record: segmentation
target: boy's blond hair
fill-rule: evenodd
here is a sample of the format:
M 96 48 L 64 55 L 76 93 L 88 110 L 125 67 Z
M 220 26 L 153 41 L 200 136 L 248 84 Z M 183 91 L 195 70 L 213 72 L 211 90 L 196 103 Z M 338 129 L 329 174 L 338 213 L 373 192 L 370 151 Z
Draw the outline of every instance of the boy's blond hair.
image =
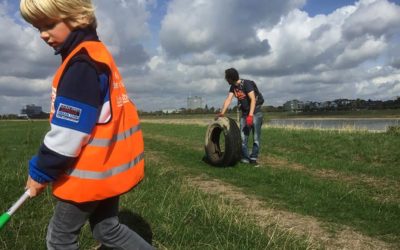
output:
M 47 20 L 63 21 L 73 29 L 80 28 L 84 28 L 89 26 L 96 29 L 97 25 L 96 18 L 94 12 L 94 7 L 91 0 L 21 0 L 20 5 L 20 11 L 23 18 L 28 22 L 34 25 Z

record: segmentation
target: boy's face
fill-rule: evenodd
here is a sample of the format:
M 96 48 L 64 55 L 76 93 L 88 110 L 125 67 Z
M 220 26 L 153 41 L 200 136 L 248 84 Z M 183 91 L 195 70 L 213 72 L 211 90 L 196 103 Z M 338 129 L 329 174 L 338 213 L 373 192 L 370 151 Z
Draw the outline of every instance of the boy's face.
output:
M 46 20 L 48 21 L 43 21 L 36 24 L 35 27 L 39 30 L 40 34 L 40 36 L 47 44 L 55 49 L 56 49 L 62 45 L 72 30 L 64 21 L 50 20 Z

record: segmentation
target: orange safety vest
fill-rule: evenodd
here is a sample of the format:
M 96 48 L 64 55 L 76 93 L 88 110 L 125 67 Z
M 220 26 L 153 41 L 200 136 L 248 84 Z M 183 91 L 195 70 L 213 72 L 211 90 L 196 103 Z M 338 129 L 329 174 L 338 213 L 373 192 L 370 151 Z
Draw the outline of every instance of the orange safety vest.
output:
M 144 144 L 138 114 L 135 106 L 129 99 L 122 79 L 111 55 L 106 48 L 101 42 L 93 41 L 86 41 L 77 46 L 64 61 L 57 71 L 54 78 L 52 88 L 52 101 L 50 115 L 50 122 L 54 113 L 54 101 L 56 97 L 57 89 L 60 80 L 71 58 L 82 50 L 86 50 L 88 55 L 93 61 L 105 64 L 109 67 L 110 71 L 109 81 L 110 101 L 112 116 L 111 120 L 104 124 L 98 124 L 94 127 L 88 144 L 83 147 L 79 156 L 73 167 L 59 179 L 53 183 L 53 194 L 60 199 L 73 201 L 78 203 L 90 201 L 100 200 L 119 195 L 128 191 L 143 179 L 144 175 Z

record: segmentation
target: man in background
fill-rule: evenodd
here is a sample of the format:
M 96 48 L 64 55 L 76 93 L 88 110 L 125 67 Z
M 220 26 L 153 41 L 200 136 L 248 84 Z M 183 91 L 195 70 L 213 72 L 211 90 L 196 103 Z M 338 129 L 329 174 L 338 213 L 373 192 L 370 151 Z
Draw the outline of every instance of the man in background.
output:
M 225 69 L 225 79 L 230 86 L 228 95 L 224 102 L 221 112 L 218 115 L 219 117 L 223 116 L 230 105 L 234 96 L 237 98 L 241 110 L 240 127 L 242 143 L 242 156 L 241 163 L 250 163 L 258 166 L 257 160 L 260 148 L 261 128 L 263 121 L 263 115 L 261 111 L 261 107 L 264 101 L 262 94 L 259 91 L 254 81 L 239 78 L 239 72 L 234 68 Z M 248 140 L 251 131 L 253 135 L 253 146 L 250 154 L 249 155 Z

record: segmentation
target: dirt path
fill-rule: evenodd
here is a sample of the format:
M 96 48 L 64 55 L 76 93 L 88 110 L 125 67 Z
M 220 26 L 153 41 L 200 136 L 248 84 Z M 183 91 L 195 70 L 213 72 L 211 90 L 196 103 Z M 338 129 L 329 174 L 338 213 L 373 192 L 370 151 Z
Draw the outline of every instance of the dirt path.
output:
M 232 202 L 245 212 L 255 217 L 256 223 L 263 227 L 270 225 L 277 225 L 280 229 L 288 231 L 297 235 L 305 236 L 308 238 L 312 248 L 362 250 L 395 249 L 395 248 L 382 241 L 363 235 L 347 227 L 340 225 L 326 225 L 315 218 L 310 216 L 306 216 L 276 209 L 272 208 L 266 208 L 263 202 L 242 192 L 240 189 L 230 184 L 215 179 L 211 180 L 204 175 L 199 177 L 191 177 L 188 181 L 189 185 L 195 186 L 204 192 L 218 195 Z M 333 227 L 338 229 L 336 233 L 328 229 Z

